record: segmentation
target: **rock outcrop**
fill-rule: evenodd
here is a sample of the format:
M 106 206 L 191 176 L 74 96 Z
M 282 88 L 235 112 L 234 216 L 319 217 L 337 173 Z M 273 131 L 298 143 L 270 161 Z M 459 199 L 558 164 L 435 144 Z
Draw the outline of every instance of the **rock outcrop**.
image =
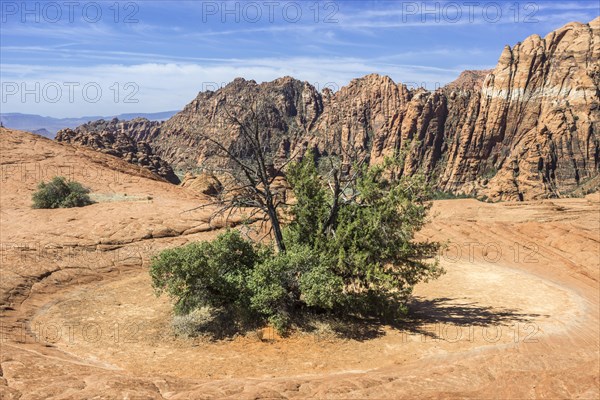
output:
M 187 173 L 182 181 L 181 186 L 189 189 L 198 193 L 210 196 L 216 196 L 223 190 L 223 186 L 219 179 L 212 174 L 206 172 L 202 172 L 198 174 Z
M 448 150 L 447 165 L 440 182 L 446 190 L 477 190 L 497 199 L 528 199 L 560 195 L 575 188 L 598 174 L 600 166 L 600 132 L 598 124 L 600 120 L 600 17 L 588 24 L 571 23 L 543 38 L 533 35 L 512 48 L 505 47 L 497 66 L 486 78 L 481 89 L 476 95 L 479 99 L 467 109 L 470 121 L 459 127 Z
M 234 146 L 239 135 L 239 127 L 232 123 L 224 111 L 225 106 L 233 114 L 250 112 L 246 108 L 252 107 L 255 101 L 267 99 L 270 105 L 261 117 L 261 127 L 264 132 L 265 142 L 270 147 L 270 151 L 282 158 L 287 156 L 291 150 L 307 145 L 319 117 L 322 113 L 322 96 L 312 85 L 287 77 L 258 85 L 255 81 L 238 78 L 225 87 L 215 92 L 209 91 L 201 93 L 179 113 L 163 123 L 159 131 L 153 131 L 151 135 L 138 132 L 127 132 L 130 136 L 137 140 L 148 140 L 157 154 L 178 168 L 189 170 L 215 166 L 216 159 L 212 158 L 207 165 L 207 161 L 216 151 L 205 139 L 206 135 L 228 146 Z M 237 151 L 243 152 L 244 148 Z
M 335 93 L 327 90 L 320 92 L 308 83 L 286 77 L 260 84 L 239 78 L 215 92 L 202 92 L 178 114 L 153 129 L 122 128 L 133 140 L 150 142 L 154 152 L 172 165 L 184 170 L 219 168 L 224 161 L 214 157 L 215 149 L 205 137 L 217 139 L 242 156 L 246 149 L 239 145 L 239 127 L 225 117 L 224 109 L 232 109 L 241 119 L 257 101 L 268 99 L 270 106 L 261 118 L 264 144 L 269 147 L 275 164 L 286 158 L 301 156 L 308 147 L 314 148 L 320 156 L 353 154 L 374 163 L 401 149 L 408 149 L 406 173 L 421 171 L 431 176 L 439 190 L 485 196 L 498 200 L 525 200 L 561 196 L 594 179 L 600 171 L 600 61 L 600 17 L 588 24 L 570 23 L 543 38 L 533 35 L 513 47 L 506 46 L 495 69 L 488 71 L 466 71 L 455 81 L 438 90 L 409 89 L 387 77 L 373 74 L 355 80 Z
M 493 72 L 493 68 L 488 70 L 466 70 L 461 73 L 457 79 L 451 82 L 444 86 L 445 89 L 448 90 L 466 91 L 467 90 L 471 91 L 480 89 L 487 75 Z
M 56 137 L 56 141 L 85 146 L 123 159 L 128 162 L 141 166 L 160 176 L 170 182 L 176 184 L 181 182 L 169 164 L 154 153 L 150 145 L 144 140 L 134 140 L 133 135 L 141 138 L 145 135 L 150 136 L 159 130 L 161 123 L 139 118 L 129 121 L 120 121 L 116 118 L 109 121 L 101 120 L 88 123 L 78 127 L 74 130 L 68 128 L 58 131 Z

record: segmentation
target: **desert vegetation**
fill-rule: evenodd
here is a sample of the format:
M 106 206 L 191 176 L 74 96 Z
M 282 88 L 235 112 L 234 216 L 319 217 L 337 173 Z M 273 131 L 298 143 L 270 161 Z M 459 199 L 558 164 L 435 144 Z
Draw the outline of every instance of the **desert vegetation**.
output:
M 158 294 L 165 292 L 174 298 L 176 315 L 196 313 L 199 308 L 208 307 L 215 320 L 229 319 L 238 329 L 268 323 L 284 334 L 307 315 L 329 315 L 385 319 L 396 318 L 406 313 L 406 303 L 416 283 L 439 276 L 441 270 L 433 258 L 440 245 L 434 242 L 414 243 L 414 235 L 425 223 L 431 191 L 422 174 L 403 175 L 406 151 L 401 150 L 378 165 L 370 165 L 348 146 L 340 156 L 318 157 L 315 147 L 310 147 L 304 154 L 290 153 L 283 157 L 274 154 L 281 144 L 268 136 L 276 111 L 274 98 L 256 98 L 232 101 L 232 107 L 223 107 L 221 117 L 226 126 L 236 125 L 237 137 L 230 144 L 219 134 L 204 137 L 211 145 L 222 175 L 227 174 L 229 184 L 223 187 L 214 204 L 218 206 L 213 215 L 227 217 L 236 211 L 262 222 L 259 230 L 267 235 L 244 238 L 238 231 L 227 231 L 211 243 L 203 242 L 165 251 L 154 258 L 150 269 L 153 285 Z M 290 196 L 277 192 L 274 183 L 278 177 L 285 179 L 291 190 Z M 290 121 L 287 140 L 293 141 L 303 133 Z M 271 239 L 266 245 L 263 239 L 268 235 Z
M 288 164 L 287 175 L 296 202 L 284 207 L 287 223 L 281 229 L 281 240 L 272 245 L 244 238 L 238 231 L 228 230 L 212 242 L 202 242 L 164 251 L 154 258 L 150 270 L 154 288 L 173 297 L 175 314 L 193 317 L 204 309 L 203 327 L 210 331 L 210 320 L 221 321 L 225 315 L 238 329 L 268 322 L 283 334 L 308 315 L 345 316 L 383 320 L 397 318 L 406 313 L 406 303 L 416 283 L 441 275 L 442 271 L 432 257 L 439 248 L 438 242 L 413 242 L 414 234 L 423 226 L 427 214 L 430 192 L 423 176 L 404 177 L 398 173 L 403 168 L 401 155 L 377 166 L 355 165 L 345 177 L 332 161 L 335 186 L 329 189 L 327 178 L 319 174 L 314 156 L 309 151 L 301 161 Z
M 90 190 L 79 183 L 74 181 L 68 181 L 63 177 L 56 176 L 48 183 L 43 182 L 39 183 L 38 190 L 32 195 L 33 204 L 33 208 L 41 209 L 69 208 L 76 207 L 82 207 L 93 203 L 89 196 Z

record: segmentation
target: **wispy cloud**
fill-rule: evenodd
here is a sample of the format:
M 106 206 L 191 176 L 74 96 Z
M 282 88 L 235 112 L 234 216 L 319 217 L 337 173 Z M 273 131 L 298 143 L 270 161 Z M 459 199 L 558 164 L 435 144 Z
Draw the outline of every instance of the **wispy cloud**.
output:
M 360 13 L 350 9 L 339 15 L 340 22 L 336 27 L 340 29 L 378 30 L 428 28 L 450 28 L 463 29 L 467 26 L 489 26 L 504 25 L 517 26 L 527 24 L 555 24 L 570 21 L 588 22 L 600 14 L 600 9 L 597 2 L 574 2 L 570 3 L 548 2 L 461 2 L 450 1 L 433 3 L 421 2 L 404 2 L 370 3 L 372 8 L 363 9 Z
M 28 95 L 24 102 L 20 92 L 6 98 L 2 105 L 4 110 L 57 116 L 92 115 L 126 112 L 149 112 L 181 108 L 203 90 L 213 90 L 239 77 L 260 81 L 269 81 L 282 76 L 290 75 L 313 84 L 319 89 L 326 87 L 337 89 L 357 77 L 372 73 L 389 75 L 398 82 L 402 81 L 412 85 L 424 85 L 428 88 L 434 88 L 453 79 L 459 74 L 459 70 L 350 58 L 325 59 L 307 58 L 295 58 L 279 59 L 212 60 L 204 64 L 190 63 L 151 63 L 132 65 L 109 64 L 92 67 L 50 67 L 38 65 L 3 64 L 1 80 L 3 85 L 13 82 L 31 91 L 37 83 L 42 91 L 47 87 L 53 100 L 55 87 L 61 87 L 63 92 L 59 102 L 50 101 L 42 95 L 40 101 L 35 101 L 34 95 Z M 86 101 L 82 92 L 84 86 L 101 87 L 102 95 L 97 102 Z M 129 82 L 135 87 L 134 103 L 125 102 L 122 97 L 134 91 L 123 89 Z M 74 101 L 69 103 L 67 81 L 74 87 Z M 121 98 L 115 99 L 115 89 L 121 89 Z
M 545 34 L 573 20 L 587 22 L 600 14 L 595 2 L 482 2 L 474 8 L 472 19 L 467 8 L 469 2 L 442 1 L 432 2 L 347 1 L 329 2 L 277 2 L 273 20 L 265 8 L 260 20 L 254 23 L 248 15 L 226 15 L 222 11 L 247 8 L 248 2 L 235 1 L 202 3 L 195 1 L 168 2 L 146 1 L 137 3 L 136 23 L 123 23 L 121 12 L 119 24 L 114 22 L 109 8 L 113 3 L 101 3 L 106 9 L 105 18 L 95 23 L 86 23 L 80 19 L 72 23 L 22 23 L 18 18 L 0 26 L 2 38 L 0 45 L 0 77 L 2 81 L 28 85 L 71 82 L 99 84 L 104 93 L 96 103 L 77 99 L 73 101 L 32 101 L 33 95 L 24 100 L 17 92 L 2 102 L 2 110 L 41 113 L 58 116 L 70 116 L 141 111 L 149 112 L 181 108 L 201 90 L 227 83 L 237 76 L 264 82 L 287 74 L 323 86 L 339 87 L 357 77 L 371 73 L 389 75 L 395 80 L 433 88 L 454 79 L 462 69 L 490 68 L 494 66 L 505 44 L 512 45 L 532 34 Z M 303 17 L 293 24 L 282 12 L 287 3 L 301 4 Z M 123 103 L 124 83 L 137 84 L 136 103 Z M 502 17 L 495 22 L 489 22 L 494 10 L 491 5 L 487 15 L 482 15 L 482 8 L 491 4 L 500 6 Z M 457 19 L 450 9 L 458 3 L 463 14 Z M 220 8 L 216 14 L 206 15 L 208 3 Z M 113 97 L 115 89 L 119 90 L 117 102 Z M 534 23 L 525 22 L 533 17 Z

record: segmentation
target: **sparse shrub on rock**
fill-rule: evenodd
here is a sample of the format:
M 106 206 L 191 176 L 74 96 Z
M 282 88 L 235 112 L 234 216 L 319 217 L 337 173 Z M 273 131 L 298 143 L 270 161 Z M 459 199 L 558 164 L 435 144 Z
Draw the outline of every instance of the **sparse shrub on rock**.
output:
M 33 208 L 43 209 L 82 207 L 93 203 L 88 194 L 90 190 L 79 183 L 74 181 L 68 181 L 63 177 L 54 177 L 49 183 L 41 182 L 38 186 L 38 191 L 34 193 L 32 197 L 33 203 Z

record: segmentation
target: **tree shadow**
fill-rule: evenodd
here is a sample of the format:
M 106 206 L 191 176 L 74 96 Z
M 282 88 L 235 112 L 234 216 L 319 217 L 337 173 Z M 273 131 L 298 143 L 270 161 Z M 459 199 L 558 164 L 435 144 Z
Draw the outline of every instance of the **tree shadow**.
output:
M 361 341 L 371 340 L 385 335 L 384 325 L 379 319 L 360 317 L 352 315 L 333 315 L 324 314 L 320 315 L 312 315 L 303 317 L 302 319 L 294 322 L 295 327 L 301 331 L 311 333 L 318 339 L 327 339 L 331 338 L 346 339 Z
M 508 326 L 518 323 L 531 323 L 535 318 L 548 317 L 548 314 L 526 313 L 516 309 L 500 307 L 485 306 L 472 302 L 461 302 L 456 299 L 445 297 L 427 299 L 417 296 L 408 304 L 409 310 L 407 317 L 389 324 L 394 328 L 413 334 L 418 334 L 435 338 L 439 338 L 437 334 L 429 329 L 432 325 L 439 324 L 461 327 L 491 327 Z
M 525 313 L 516 309 L 486 306 L 471 302 L 445 297 L 431 299 L 415 296 L 408 304 L 408 313 L 400 318 L 367 317 L 348 314 L 344 315 L 312 312 L 301 313 L 292 319 L 292 330 L 288 334 L 294 331 L 312 334 L 317 339 L 347 339 L 361 342 L 378 338 L 386 335 L 386 330 L 392 329 L 404 334 L 419 335 L 433 339 L 444 339 L 438 334 L 442 331 L 431 327 L 436 325 L 453 326 L 461 328 L 510 326 L 516 323 L 527 324 L 540 317 L 548 317 L 548 315 L 533 313 Z M 238 335 L 247 335 L 253 332 L 258 332 L 265 328 L 266 320 L 245 319 L 242 323 L 239 317 L 227 312 L 219 312 L 203 323 L 193 327 L 193 336 L 199 334 L 216 341 L 230 339 Z M 261 337 L 260 340 L 270 340 Z
M 419 335 L 436 339 L 444 339 L 439 335 L 440 331 L 431 327 L 437 325 L 453 326 L 461 328 L 482 327 L 495 327 L 510 326 L 516 323 L 524 324 L 531 323 L 534 319 L 549 316 L 535 313 L 526 313 L 516 309 L 481 305 L 475 302 L 462 302 L 457 299 L 442 297 L 431 299 L 416 296 L 409 302 L 407 315 L 401 318 L 387 319 L 350 316 L 322 319 L 339 338 L 361 341 L 371 340 L 386 335 L 386 328 L 391 328 L 404 334 Z M 301 329 L 310 331 L 306 325 Z M 312 332 L 319 335 L 318 330 L 313 330 Z

